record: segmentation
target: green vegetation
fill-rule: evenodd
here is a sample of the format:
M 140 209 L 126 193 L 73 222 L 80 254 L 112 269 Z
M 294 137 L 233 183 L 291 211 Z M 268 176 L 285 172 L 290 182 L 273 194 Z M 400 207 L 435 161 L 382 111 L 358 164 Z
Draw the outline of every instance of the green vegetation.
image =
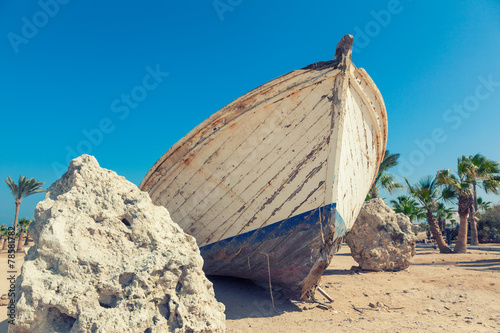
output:
M 5 250 L 7 247 L 8 238 L 9 234 L 9 231 L 4 223 L 0 227 L 0 236 L 3 242 L 2 241 L 2 246 L 1 250 Z
M 467 249 L 467 241 L 469 226 L 472 246 L 479 244 L 479 240 L 484 241 L 497 238 L 500 230 L 500 205 L 492 206 L 491 202 L 486 202 L 477 194 L 479 188 L 486 193 L 500 194 L 500 164 L 487 158 L 480 154 L 467 156 L 462 156 L 457 159 L 457 167 L 456 172 L 445 170 L 438 171 L 436 176 L 428 176 L 423 178 L 418 182 L 411 185 L 405 177 L 408 195 L 399 195 L 396 200 L 389 201 L 395 212 L 407 215 L 412 223 L 425 218 L 428 224 L 426 231 L 435 239 L 441 253 L 451 253 L 449 246 L 444 242 L 443 233 L 452 231 L 457 237 L 454 253 L 465 253 Z M 385 189 L 390 193 L 403 187 L 394 175 L 388 173 L 387 170 L 397 165 L 399 154 L 391 154 L 387 150 L 376 179 L 367 196 L 367 200 L 378 197 L 381 189 Z M 455 227 L 457 221 L 453 219 L 455 210 L 445 204 L 457 205 L 457 210 L 459 218 L 458 236 Z M 447 231 L 447 221 L 451 222 L 451 229 Z
M 444 233 L 446 228 L 446 222 L 448 219 L 451 223 L 452 228 L 457 221 L 453 219 L 453 209 L 445 206 L 443 203 L 439 203 L 436 211 L 437 221 L 438 219 L 438 224 L 442 233 Z
M 456 200 L 458 204 L 458 212 L 460 220 L 460 225 L 457 243 L 455 249 L 455 253 L 465 253 L 467 248 L 468 222 L 471 230 L 471 244 L 475 245 L 479 244 L 475 215 L 478 212 L 479 206 L 477 194 L 477 187 L 481 188 L 487 193 L 491 193 L 498 194 L 500 189 L 500 168 L 498 162 L 491 161 L 479 154 L 468 156 L 463 156 L 457 159 L 457 173 L 452 173 L 448 170 L 439 171 L 437 176 L 440 184 L 446 186 L 453 194 L 449 197 L 450 201 Z
M 437 201 L 443 199 L 443 194 L 440 192 L 439 185 L 435 177 L 428 176 L 428 177 L 423 178 L 418 182 L 412 185 L 411 185 L 405 177 L 408 191 L 420 204 L 425 210 L 428 224 L 430 228 L 430 231 L 440 250 L 440 253 L 451 253 L 452 251 L 444 240 L 442 234 L 435 217 L 435 212 L 439 206 Z
M 478 220 L 478 230 L 479 238 L 485 241 L 490 239 L 497 240 L 500 238 L 500 203 L 492 207 L 489 207 L 480 212 L 480 216 Z M 479 202 L 479 207 L 482 205 Z M 480 198 L 478 198 L 478 203 L 479 201 Z
M 19 233 L 20 233 L 19 237 L 18 246 L 18 250 L 22 249 L 23 243 L 22 244 L 23 235 L 26 234 L 26 241 L 24 244 L 25 246 L 28 242 L 29 231 L 29 226 L 32 221 L 26 218 L 23 218 L 19 219 L 19 229 L 20 229 Z
M 475 156 L 464 157 L 468 166 L 468 176 L 469 180 L 472 185 L 473 197 L 474 206 L 470 208 L 469 221 L 471 228 L 471 245 L 479 245 L 475 216 L 478 211 L 479 206 L 477 194 L 477 187 L 482 188 L 487 193 L 491 193 L 498 194 L 500 189 L 499 178 L 500 169 L 498 163 L 487 159 L 480 154 L 473 155 Z
M 371 188 L 367 197 L 367 200 L 377 198 L 379 193 L 380 193 L 380 189 L 384 189 L 391 193 L 395 190 L 399 189 L 404 187 L 397 181 L 396 175 L 391 174 L 387 173 L 387 170 L 397 165 L 400 154 L 392 154 L 386 149 L 384 156 L 383 161 L 381 162 L 377 176 Z
M 439 184 L 447 186 L 450 190 L 452 195 L 449 197 L 449 201 L 456 200 L 458 201 L 458 211 L 460 222 L 459 235 L 454 251 L 457 253 L 465 253 L 467 248 L 467 225 L 469 210 L 473 203 L 471 185 L 467 180 L 466 171 L 463 164 L 459 158 L 458 165 L 458 172 L 455 174 L 451 173 L 450 170 L 443 170 L 439 171 L 437 176 Z
M 414 199 L 410 197 L 405 195 L 397 196 L 397 200 L 391 200 L 390 202 L 392 205 L 393 210 L 397 213 L 402 213 L 408 216 L 412 223 L 420 219 L 425 219 L 426 217 L 425 211 Z
M 40 182 L 32 178 L 28 179 L 24 176 L 20 176 L 17 184 L 8 176 L 7 180 L 4 180 L 7 184 L 11 192 L 15 199 L 15 203 L 16 207 L 15 214 L 14 225 L 13 226 L 15 231 L 17 231 L 17 227 L 19 212 L 20 205 L 23 199 L 29 196 L 37 193 L 41 193 L 46 192 L 42 188 L 44 182 Z M 18 247 L 18 251 L 22 251 L 22 248 Z M 22 232 L 20 232 L 20 237 L 22 236 Z
M 478 213 L 479 211 L 483 211 L 483 212 L 491 208 L 491 202 L 487 202 L 485 201 L 480 197 L 478 197 L 477 199 L 478 209 Z

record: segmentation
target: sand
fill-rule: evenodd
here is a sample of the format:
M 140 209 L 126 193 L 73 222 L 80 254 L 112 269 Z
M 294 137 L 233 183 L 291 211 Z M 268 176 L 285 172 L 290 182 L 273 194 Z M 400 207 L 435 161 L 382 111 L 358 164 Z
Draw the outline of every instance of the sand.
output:
M 12 270 L 9 266 L 9 261 L 8 254 L 6 250 L 3 251 L 0 251 L 0 295 L 7 294 L 9 293 L 10 283 L 7 279 L 11 274 L 7 272 Z M 7 320 L 7 306 L 0 306 L 0 333 L 6 333 L 8 325 Z M 10 259 L 15 262 L 14 270 L 17 271 L 16 278 L 20 273 L 22 264 L 24 260 L 24 253 L 15 253 L 15 259 Z M 17 240 L 16 242 L 16 248 L 17 246 Z
M 274 292 L 274 310 L 269 292 L 245 280 L 217 277 L 212 277 L 217 299 L 225 304 L 228 332 L 284 332 L 288 333 L 337 331 L 356 332 L 360 331 L 379 332 L 400 332 L 421 331 L 438 332 L 447 331 L 470 332 L 500 332 L 500 252 L 473 250 L 466 254 L 441 254 L 435 249 L 418 249 L 411 268 L 400 272 L 357 272 L 350 267 L 357 265 L 350 255 L 348 246 L 343 246 L 322 278 L 321 283 L 323 289 L 335 299 L 330 310 L 319 309 L 315 304 L 287 300 Z M 8 293 L 7 272 L 7 256 L 4 250 L 0 255 L 0 294 Z M 7 331 L 6 307 L 2 307 L 0 314 L 0 333 Z M 19 272 L 23 256 L 17 253 L 16 260 Z M 328 301 L 318 293 L 317 298 L 324 302 Z
M 409 269 L 399 272 L 364 272 L 356 273 L 349 269 L 357 263 L 352 259 L 348 246 L 343 246 L 322 278 L 321 283 L 324 289 L 334 300 L 331 310 L 323 310 L 312 304 L 286 300 L 274 294 L 276 311 L 272 307 L 269 293 L 245 281 L 225 278 L 213 278 L 217 298 L 226 305 L 226 312 L 228 332 L 325 332 L 329 331 L 344 332 L 407 332 L 420 331 L 439 332 L 451 330 L 461 332 L 500 332 L 500 252 L 472 251 L 468 254 L 441 254 L 435 249 L 418 249 L 412 265 Z M 318 294 L 317 298 L 325 302 L 325 298 Z

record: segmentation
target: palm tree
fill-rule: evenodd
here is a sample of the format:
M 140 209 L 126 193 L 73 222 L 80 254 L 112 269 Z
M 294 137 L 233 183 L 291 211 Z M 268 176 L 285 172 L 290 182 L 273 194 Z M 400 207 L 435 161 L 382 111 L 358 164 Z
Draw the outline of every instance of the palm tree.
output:
M 377 176 L 369 192 L 369 199 L 377 198 L 381 188 L 386 189 L 391 194 L 394 190 L 404 187 L 397 181 L 397 178 L 392 174 L 387 173 L 387 170 L 397 165 L 400 154 L 390 154 L 389 150 L 386 150 L 384 156 L 383 161 L 381 162 Z
M 443 203 L 439 203 L 436 211 L 437 221 L 438 219 L 438 224 L 442 233 L 445 231 L 446 227 L 446 220 L 451 220 L 453 216 L 453 209 L 446 207 Z
M 434 212 L 438 206 L 437 202 L 442 196 L 439 190 L 437 179 L 430 176 L 423 178 L 417 183 L 412 186 L 405 177 L 409 193 L 421 204 L 421 205 L 426 211 L 426 215 L 428 224 L 433 237 L 435 239 L 441 253 L 452 253 L 452 251 L 445 242 L 439 227 L 434 216 Z
M 460 222 L 459 232 L 456 245 L 454 251 L 456 253 L 465 253 L 467 249 L 467 235 L 468 231 L 467 224 L 469 214 L 473 205 L 473 193 L 471 184 L 468 177 L 469 162 L 467 157 L 463 156 L 459 159 L 458 157 L 457 174 L 452 174 L 450 170 L 442 170 L 437 173 L 438 184 L 445 186 L 454 193 L 453 199 L 458 197 L 458 211 Z
M 393 210 L 397 213 L 402 213 L 408 216 L 412 224 L 415 220 L 427 218 L 424 209 L 413 199 L 405 195 L 397 196 L 397 200 L 391 200 L 390 203 L 392 204 Z
M 2 238 L 3 242 L 2 246 L 2 250 L 5 250 L 7 245 L 9 232 L 5 224 L 2 224 L 0 227 L 0 237 Z
M 462 157 L 466 167 L 468 179 L 472 186 L 473 196 L 473 205 L 470 210 L 469 220 L 471 231 L 471 245 L 479 245 L 475 215 L 478 211 L 477 187 L 482 188 L 486 193 L 490 193 L 498 194 L 500 189 L 500 183 L 499 179 L 500 169 L 498 162 L 489 160 L 480 154 L 466 157 L 467 156 Z
M 22 218 L 20 219 L 19 220 L 20 232 L 18 244 L 17 249 L 18 251 L 22 251 L 22 247 L 23 245 L 22 241 L 23 235 L 25 232 L 28 236 L 28 229 L 29 225 L 31 222 L 32 221 L 26 218 Z
M 486 193 L 491 193 L 498 194 L 500 190 L 500 165 L 498 162 L 490 160 L 479 154 L 467 157 L 470 162 L 469 167 L 469 178 L 473 187 L 474 201 L 474 206 L 476 213 L 478 210 L 478 203 L 479 205 L 477 194 L 477 186 L 485 190 Z
M 29 245 L 29 234 L 30 226 L 28 226 L 30 225 L 26 226 L 25 231 L 26 235 L 24 245 L 25 246 Z M 29 221 L 32 222 L 34 221 Z
M 7 184 L 11 191 L 11 192 L 15 199 L 16 211 L 15 209 L 14 232 L 18 231 L 17 230 L 17 225 L 20 205 L 22 201 L 22 199 L 34 194 L 46 192 L 42 188 L 45 182 L 39 182 L 33 178 L 28 179 L 25 177 L 20 175 L 19 180 L 17 184 L 8 176 L 8 180 L 4 180 Z

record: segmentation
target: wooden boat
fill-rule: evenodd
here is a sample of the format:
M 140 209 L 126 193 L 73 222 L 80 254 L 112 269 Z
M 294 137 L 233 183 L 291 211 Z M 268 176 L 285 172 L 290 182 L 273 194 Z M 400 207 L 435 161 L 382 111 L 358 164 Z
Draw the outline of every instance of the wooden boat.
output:
M 283 287 L 289 297 L 311 299 L 320 278 L 340 244 L 342 237 L 352 226 L 368 191 L 374 180 L 385 151 L 387 132 L 387 118 L 382 96 L 368 74 L 351 63 L 352 36 L 346 34 L 338 44 L 334 60 L 316 63 L 277 78 L 245 94 L 214 114 L 194 129 L 166 152 L 153 166 L 142 181 L 140 188 L 149 193 L 154 203 L 167 207 L 173 220 L 196 239 L 204 260 L 204 269 L 207 275 L 221 275 L 245 278 L 277 287 Z

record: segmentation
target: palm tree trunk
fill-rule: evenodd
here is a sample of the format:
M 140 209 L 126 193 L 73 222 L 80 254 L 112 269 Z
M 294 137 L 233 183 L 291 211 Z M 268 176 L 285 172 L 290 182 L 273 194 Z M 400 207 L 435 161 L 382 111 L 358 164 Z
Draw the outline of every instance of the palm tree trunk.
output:
M 16 199 L 15 204 L 16 204 L 15 219 L 13 227 L 14 229 L 14 236 L 17 231 L 17 226 L 19 213 L 19 209 L 20 207 L 21 201 L 20 199 Z
M 477 194 L 476 187 L 476 183 L 474 180 L 473 184 L 473 188 L 474 202 L 474 212 L 477 212 L 478 210 Z
M 24 235 L 24 232 L 22 228 L 20 228 L 19 237 L 17 248 L 17 252 L 23 252 L 23 244 L 22 240 Z
M 7 246 L 8 238 L 4 237 L 3 236 L 3 241 L 2 250 L 5 250 Z
M 26 246 L 29 245 L 29 231 L 26 232 L 26 237 L 24 245 Z
M 451 253 L 453 252 L 443 239 L 442 234 L 438 225 L 433 215 L 431 210 L 427 210 L 427 219 L 430 229 L 431 233 L 437 244 L 440 251 L 440 253 Z
M 444 225 L 443 220 L 440 216 L 437 219 L 437 223 L 440 229 L 442 235 L 444 233 L 444 229 L 446 229 L 442 226 Z
M 467 249 L 467 236 L 468 232 L 467 223 L 469 212 L 469 205 L 464 204 L 459 196 L 459 217 L 460 221 L 459 232 L 454 250 L 455 253 L 466 253 Z
M 470 208 L 469 220 L 471 231 L 471 245 L 479 245 L 477 227 L 475 219 L 475 214 L 476 214 L 478 210 L 477 197 L 476 187 L 476 183 L 473 183 L 473 199 L 474 201 Z
M 469 221 L 471 232 L 471 245 L 479 245 L 478 236 L 477 227 L 475 219 L 475 214 L 474 209 L 472 206 L 469 211 L 470 211 L 468 219 Z

